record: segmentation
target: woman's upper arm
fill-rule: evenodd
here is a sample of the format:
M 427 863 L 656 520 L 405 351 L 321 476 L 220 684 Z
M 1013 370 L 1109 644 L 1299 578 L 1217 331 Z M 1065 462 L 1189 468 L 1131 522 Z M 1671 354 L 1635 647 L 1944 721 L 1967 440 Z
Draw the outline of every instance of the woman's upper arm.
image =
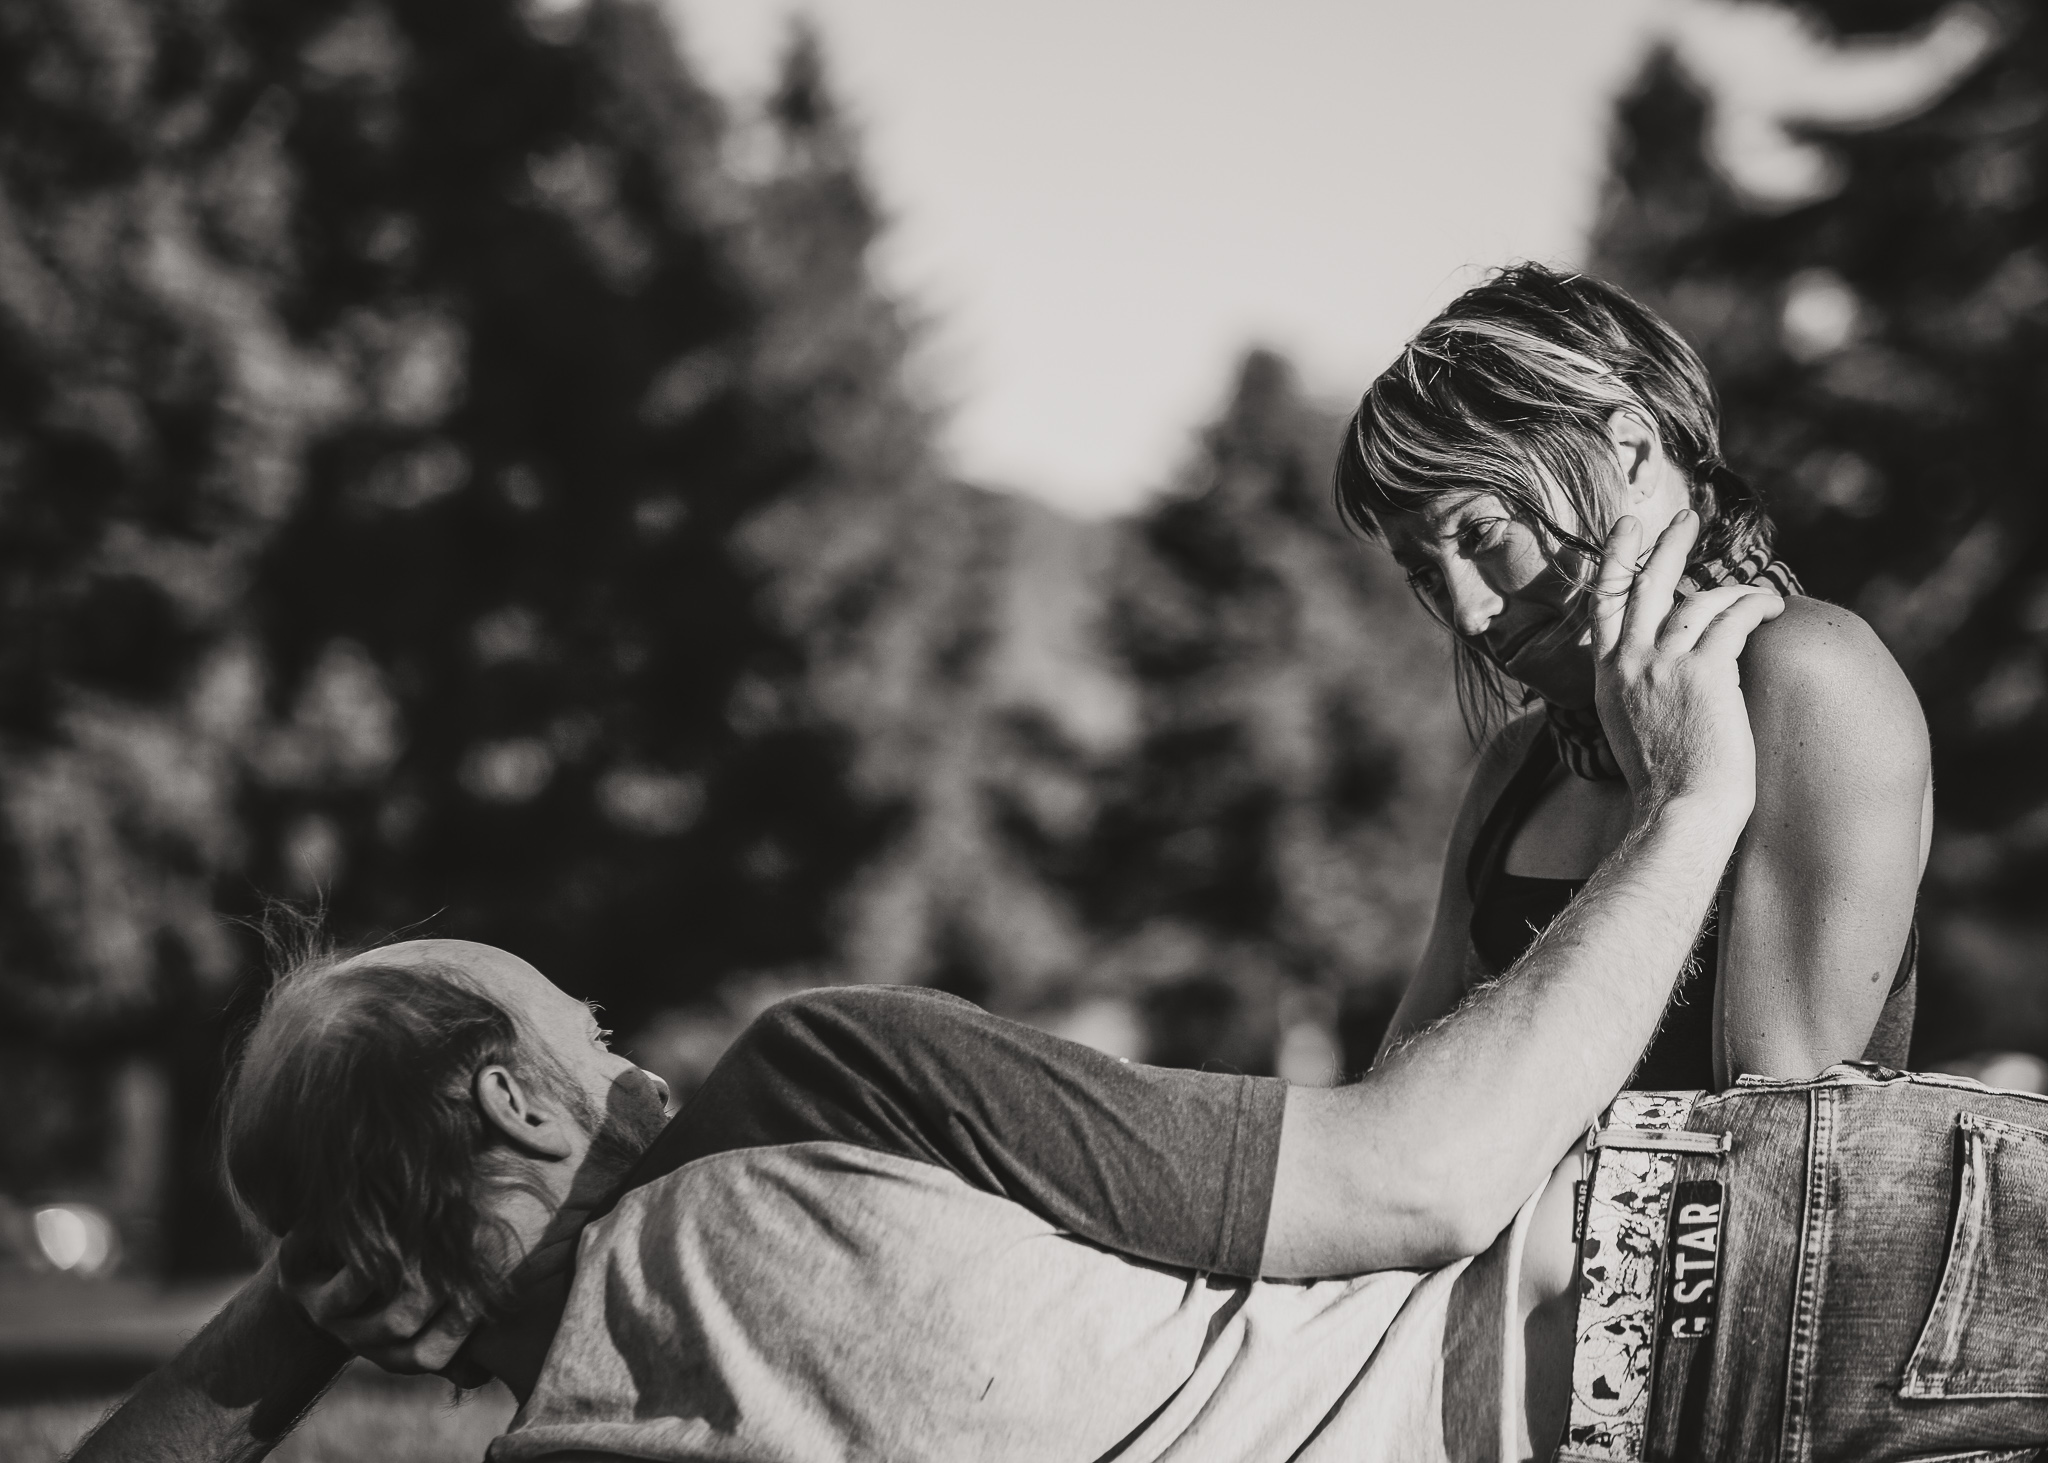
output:
M 1798 1078 L 1862 1053 L 1887 997 L 1909 932 L 1924 854 L 1923 821 L 1929 773 L 1927 734 L 1918 702 L 1903 673 L 1866 624 L 1845 609 L 1802 598 L 1750 645 L 1741 667 L 1758 750 L 1756 807 L 1736 856 L 1731 905 L 1723 913 L 1716 1076 L 1723 1084 L 1742 1072 Z
M 1466 885 L 1466 866 L 1474 841 L 1489 812 L 1526 753 L 1530 737 L 1541 733 L 1541 717 L 1532 712 L 1509 723 L 1489 739 L 1480 755 L 1455 820 L 1441 869 L 1439 894 L 1422 960 L 1405 990 L 1381 1044 L 1379 1054 L 1455 1009 L 1467 989 L 1472 904 Z

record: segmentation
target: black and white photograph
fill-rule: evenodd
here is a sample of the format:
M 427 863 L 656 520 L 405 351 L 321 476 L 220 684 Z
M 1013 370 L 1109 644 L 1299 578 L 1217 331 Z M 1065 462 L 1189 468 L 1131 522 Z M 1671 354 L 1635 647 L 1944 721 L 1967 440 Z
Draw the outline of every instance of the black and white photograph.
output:
M 2003 0 L 0 0 L 0 1461 L 74 1463 L 2012 1463 L 2048 1456 L 2048 8 Z

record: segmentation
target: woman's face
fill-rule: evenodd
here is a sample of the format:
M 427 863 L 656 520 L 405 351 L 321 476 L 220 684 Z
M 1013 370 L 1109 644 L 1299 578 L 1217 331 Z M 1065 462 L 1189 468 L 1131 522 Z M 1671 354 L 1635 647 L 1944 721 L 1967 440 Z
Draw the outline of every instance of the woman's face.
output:
M 1459 637 L 1508 675 L 1559 706 L 1586 707 L 1593 704 L 1593 663 L 1588 601 L 1575 574 L 1577 553 L 1567 547 L 1554 557 L 1536 529 L 1514 516 L 1499 497 L 1483 493 L 1462 499 L 1447 497 L 1421 512 L 1387 519 L 1387 543 L 1420 595 Z

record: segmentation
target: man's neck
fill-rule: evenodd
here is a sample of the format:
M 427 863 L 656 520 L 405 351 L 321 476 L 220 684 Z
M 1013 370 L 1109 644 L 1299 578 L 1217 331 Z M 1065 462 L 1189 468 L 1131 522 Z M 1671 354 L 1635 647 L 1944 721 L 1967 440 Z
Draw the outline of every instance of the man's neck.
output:
M 478 1328 L 464 1345 L 459 1358 L 496 1376 L 524 1403 L 536 1385 L 564 1309 L 582 1233 L 625 1175 L 630 1155 L 616 1149 L 595 1157 L 579 1153 L 571 1177 L 557 1189 L 544 1181 L 540 1188 L 553 1194 L 546 1202 L 534 1188 L 505 1189 L 499 1215 L 515 1238 L 515 1253 L 523 1254 L 510 1276 L 513 1298 L 507 1314 Z
M 463 1347 L 462 1359 L 490 1373 L 505 1384 L 523 1406 L 535 1388 L 562 1317 L 574 1270 L 564 1269 L 545 1276 L 523 1290 L 512 1313 L 475 1331 Z

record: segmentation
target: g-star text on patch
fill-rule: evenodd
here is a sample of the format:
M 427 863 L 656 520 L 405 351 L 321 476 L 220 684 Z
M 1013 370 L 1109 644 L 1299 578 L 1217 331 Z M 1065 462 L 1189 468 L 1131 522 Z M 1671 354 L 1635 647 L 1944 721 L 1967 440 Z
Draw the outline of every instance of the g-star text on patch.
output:
M 1718 1181 L 1695 1181 L 1676 1185 L 1667 1258 L 1663 1333 L 1671 1339 L 1700 1339 L 1713 1335 L 1717 1308 L 1724 1204 L 1722 1184 Z

